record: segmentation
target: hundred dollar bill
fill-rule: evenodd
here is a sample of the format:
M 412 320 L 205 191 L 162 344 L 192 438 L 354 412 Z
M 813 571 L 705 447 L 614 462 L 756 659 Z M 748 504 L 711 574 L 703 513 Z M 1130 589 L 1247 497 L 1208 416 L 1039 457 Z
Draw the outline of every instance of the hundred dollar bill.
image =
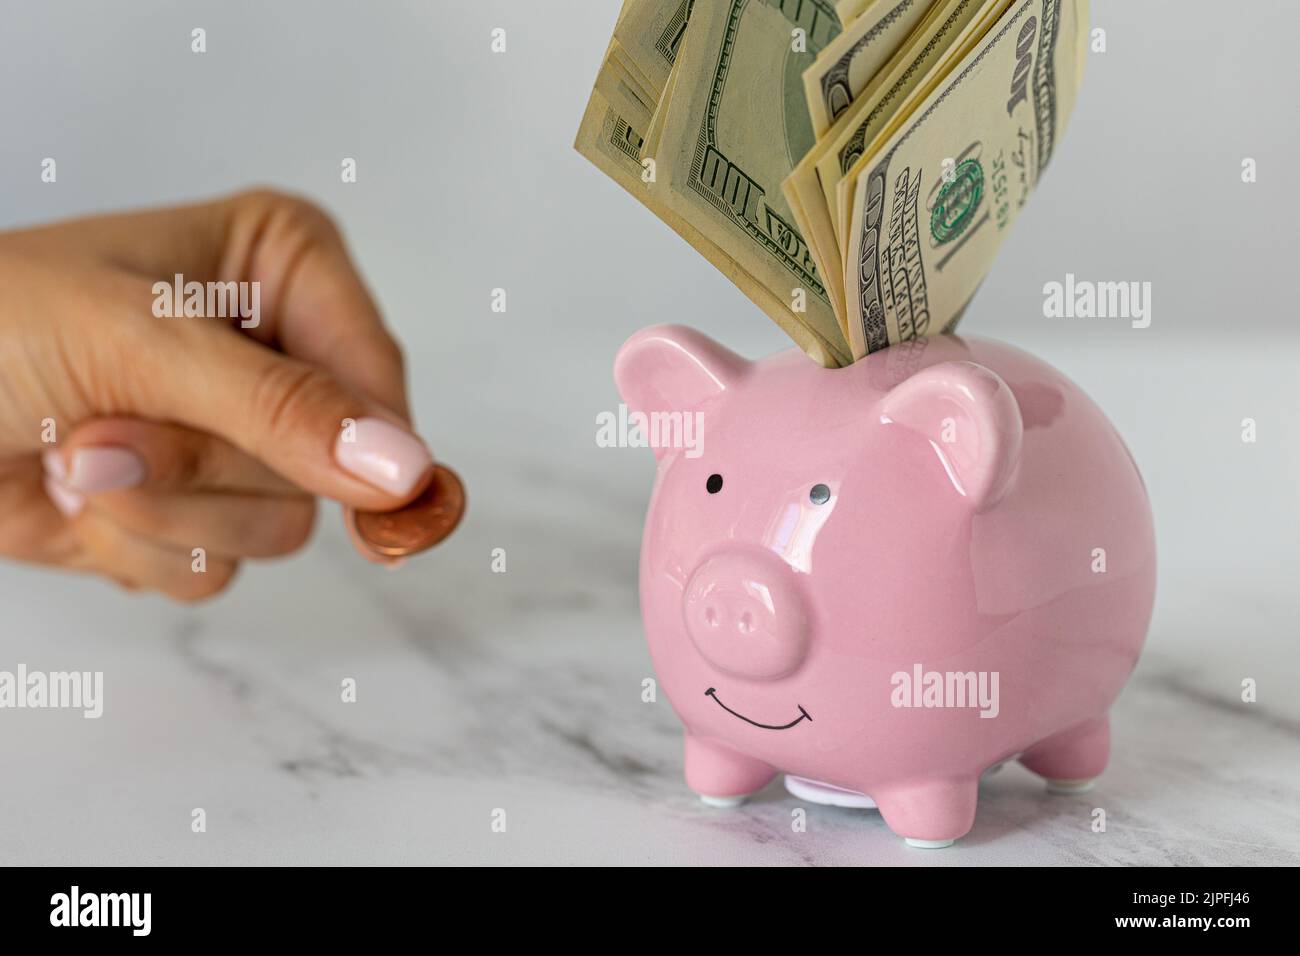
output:
M 658 95 L 652 96 L 619 64 L 617 52 L 617 40 L 612 40 L 595 83 L 595 89 L 624 116 L 635 119 L 649 118 L 658 104 Z
M 841 29 L 832 0 L 697 0 L 690 17 L 689 38 L 677 63 L 678 75 L 655 157 L 666 206 L 689 223 L 729 257 L 734 266 L 723 271 L 748 278 L 741 288 L 784 328 L 803 328 L 802 338 L 822 345 L 809 353 L 824 365 L 846 365 L 851 358 L 825 284 L 780 185 L 814 141 L 799 76 Z
M 670 108 L 679 72 L 675 67 L 670 73 L 666 86 L 657 106 L 652 115 L 645 138 L 642 156 L 652 158 L 657 155 L 665 118 Z
M 844 130 L 850 119 L 832 127 L 882 69 L 895 61 L 905 43 L 926 42 L 926 25 L 933 20 L 931 0 L 869 0 L 856 6 L 855 19 L 826 47 L 803 76 L 806 97 L 817 141 L 781 186 L 822 275 L 843 335 L 848 338 L 846 303 L 842 275 L 844 264 L 843 255 L 826 196 L 833 194 L 834 183 L 823 189 L 815 169 L 819 160 L 826 156 L 832 144 L 826 137 L 828 132 Z M 928 47 L 940 47 L 936 39 Z
M 804 90 L 815 136 L 821 137 L 893 55 L 922 20 L 931 6 L 930 0 L 874 0 L 864 12 L 850 23 L 819 55 L 813 65 L 803 73 Z
M 939 74 L 945 62 L 951 62 L 955 46 L 984 20 L 988 24 L 995 9 L 1006 6 L 1009 0 L 941 0 L 933 5 L 914 31 L 827 132 L 800 161 L 782 186 L 823 275 L 837 277 L 826 281 L 846 341 L 849 337 L 847 301 L 842 278 L 846 263 L 841 237 L 847 232 L 847 209 L 841 214 L 838 190 L 845 176 L 888 123 L 906 115 L 915 104 L 919 89 Z
M 819 338 L 805 326 L 791 319 L 783 301 L 776 298 L 734 261 L 732 257 L 687 220 L 679 216 L 661 201 L 662 187 L 651 178 L 641 158 L 644 145 L 641 133 L 605 99 L 598 90 L 593 90 L 575 141 L 575 149 L 654 213 L 748 295 L 763 311 L 772 316 L 801 349 L 823 364 L 829 365 L 848 362 L 845 344 L 841 338 L 833 344 Z
M 647 88 L 657 96 L 662 95 L 688 26 L 692 8 L 698 0 L 626 0 L 614 34 L 622 50 L 647 81 Z
M 659 92 L 658 88 L 652 85 L 646 75 L 639 69 L 637 65 L 628 55 L 616 36 L 612 40 L 606 55 L 606 63 L 613 66 L 639 91 L 642 100 L 652 106 L 657 100 Z
M 819 248 L 831 247 L 839 252 L 838 269 L 845 269 L 844 242 L 850 205 L 841 203 L 841 185 L 857 163 L 888 126 L 901 120 L 915 107 L 918 95 L 952 63 L 952 55 L 982 25 L 987 29 L 994 15 L 1006 6 L 1009 0 L 938 0 L 917 29 L 794 170 L 787 189 L 798 192 L 801 206 L 809 216 L 807 226 Z
M 1075 100 L 1086 38 L 1087 0 L 1017 0 L 879 147 L 869 149 L 855 183 L 845 282 L 849 297 L 851 347 L 856 358 L 919 335 L 949 331 L 986 274 L 1000 244 L 1052 156 Z
M 875 85 L 854 104 L 853 117 L 838 138 L 829 138 L 830 153 L 819 160 L 818 173 L 824 187 L 835 177 L 835 184 L 825 190 L 838 240 L 843 248 L 852 212 L 854 184 L 867 158 L 880 143 L 909 119 L 918 104 L 947 76 L 955 64 L 983 38 L 1011 4 L 1012 0 L 945 0 L 934 8 L 932 26 L 920 37 L 912 38 L 900 57 L 883 72 Z

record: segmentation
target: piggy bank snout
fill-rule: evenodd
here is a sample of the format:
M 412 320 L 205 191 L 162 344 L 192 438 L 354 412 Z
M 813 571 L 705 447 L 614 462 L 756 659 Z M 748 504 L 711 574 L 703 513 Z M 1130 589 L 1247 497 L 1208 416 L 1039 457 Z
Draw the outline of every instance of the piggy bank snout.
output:
M 687 630 L 698 651 L 713 665 L 724 672 L 753 679 L 776 679 L 793 671 L 802 661 L 807 651 L 810 627 L 807 605 L 794 579 L 795 572 L 776 556 L 763 553 L 728 553 L 709 558 L 692 574 L 686 589 L 683 608 Z

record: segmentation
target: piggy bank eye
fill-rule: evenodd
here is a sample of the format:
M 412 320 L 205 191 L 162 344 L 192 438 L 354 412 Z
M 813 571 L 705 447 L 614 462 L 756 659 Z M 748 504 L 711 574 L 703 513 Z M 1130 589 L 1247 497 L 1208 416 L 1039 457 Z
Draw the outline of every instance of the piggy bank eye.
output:
M 715 494 L 719 492 L 723 485 L 723 479 L 720 474 L 714 473 L 709 476 L 706 483 L 706 489 L 709 494 Z
M 826 484 L 818 483 L 811 488 L 810 495 L 810 499 L 813 504 L 818 505 L 824 504 L 830 499 L 831 495 L 830 489 Z

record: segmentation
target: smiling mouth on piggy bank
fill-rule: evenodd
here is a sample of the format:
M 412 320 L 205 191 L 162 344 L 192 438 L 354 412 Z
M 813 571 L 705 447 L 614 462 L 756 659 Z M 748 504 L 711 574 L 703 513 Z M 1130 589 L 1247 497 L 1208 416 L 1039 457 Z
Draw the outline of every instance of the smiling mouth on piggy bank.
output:
M 709 696 L 723 709 L 739 719 L 762 729 L 781 730 L 790 729 L 805 720 L 812 721 L 811 717 L 803 707 L 796 704 L 800 716 L 786 724 L 778 725 L 760 723 L 728 707 L 718 697 L 715 688 L 711 687 L 705 691 L 705 696 Z

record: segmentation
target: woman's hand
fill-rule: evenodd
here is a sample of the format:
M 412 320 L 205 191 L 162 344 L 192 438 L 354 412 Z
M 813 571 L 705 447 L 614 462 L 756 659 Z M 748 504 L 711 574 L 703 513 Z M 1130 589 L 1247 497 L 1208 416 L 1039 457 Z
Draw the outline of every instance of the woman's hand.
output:
M 317 494 L 369 511 L 396 508 L 417 495 L 428 477 L 430 454 L 410 429 L 402 359 L 331 221 L 311 203 L 275 192 L 258 191 L 203 205 L 93 218 L 0 235 L 0 556 L 103 574 L 129 587 L 152 588 L 182 600 L 201 599 L 225 588 L 242 558 L 284 555 L 302 546 L 311 531 Z M 228 317 L 157 317 L 156 303 L 168 304 L 155 283 L 174 286 L 181 283 L 237 282 L 258 310 Z M 170 304 L 183 316 L 184 301 Z

